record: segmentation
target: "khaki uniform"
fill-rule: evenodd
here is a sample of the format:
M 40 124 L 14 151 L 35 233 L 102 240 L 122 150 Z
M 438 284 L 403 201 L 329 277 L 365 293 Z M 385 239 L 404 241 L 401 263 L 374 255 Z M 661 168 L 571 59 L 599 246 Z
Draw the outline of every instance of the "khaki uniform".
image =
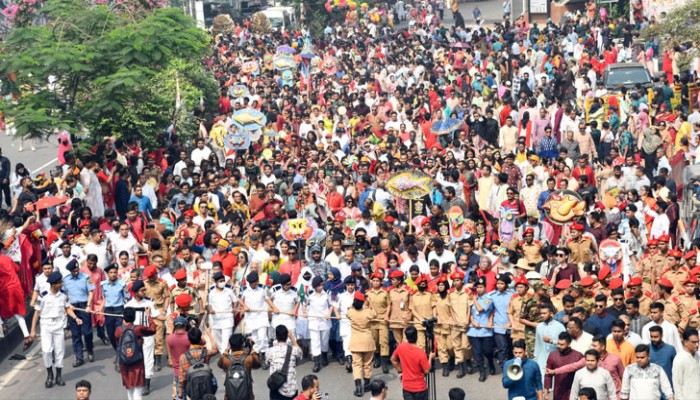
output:
M 639 262 L 639 266 L 636 272 L 637 276 L 641 277 L 643 282 L 642 287 L 643 291 L 647 292 L 651 292 L 652 290 L 651 282 L 652 276 L 655 276 L 654 257 L 655 253 L 653 254 L 647 254 L 643 255 Z
M 392 287 L 389 292 L 389 297 L 391 308 L 389 319 L 392 321 L 410 321 L 411 317 L 410 304 L 410 295 L 408 287 L 404 285 L 398 288 Z M 397 345 L 404 341 L 404 330 L 408 323 L 398 322 L 390 322 L 389 326 L 392 330 L 393 335 Z
M 575 240 L 572 238 L 568 240 L 566 246 L 571 252 L 569 262 L 575 264 L 585 263 L 593 261 L 593 257 L 594 249 L 593 243 L 588 237 L 582 237 L 577 240 Z
M 698 309 L 697 301 L 694 294 L 684 294 L 684 295 L 677 296 L 681 302 L 683 309 L 685 314 L 684 317 L 689 313 L 694 310 Z
M 432 301 L 434 312 L 437 318 L 438 322 L 435 326 L 434 332 L 438 347 L 438 356 L 441 364 L 444 365 L 449 361 L 450 353 L 453 353 L 453 348 L 450 336 L 450 322 L 452 324 L 451 305 L 448 294 L 444 299 L 438 294 L 434 294 Z
M 418 332 L 418 340 L 416 345 L 422 349 L 425 349 L 425 339 L 426 341 L 425 332 L 426 328 L 422 324 L 423 320 L 432 318 L 433 315 L 432 310 L 432 294 L 426 290 L 425 292 L 416 291 L 410 298 L 410 305 L 413 316 L 413 324 L 416 328 Z M 418 319 L 416 316 L 417 313 Z
M 512 296 L 507 312 L 513 321 L 513 325 L 511 327 L 511 337 L 513 341 L 520 340 L 525 338 L 525 334 L 524 332 L 525 326 L 519 321 L 523 304 L 525 301 L 534 295 L 530 293 L 527 293 L 523 296 L 521 296 L 516 293 Z
M 664 319 L 672 323 L 677 326 L 679 325 L 683 318 L 683 312 L 684 314 L 683 306 L 680 300 L 677 296 L 672 295 L 667 299 L 663 299 L 657 300 L 664 305 Z
M 192 297 L 192 301 L 190 304 L 190 309 L 192 312 L 199 311 L 204 311 L 202 310 L 196 310 L 196 306 L 200 297 L 199 292 L 196 288 L 194 284 L 188 284 L 183 288 L 181 288 L 177 285 L 172 285 L 169 290 L 170 290 L 170 297 L 171 299 L 170 304 L 175 304 L 175 298 L 181 294 L 190 294 Z
M 662 270 L 660 277 L 668 279 L 674 284 L 673 293 L 677 294 L 684 293 L 683 283 L 690 277 L 690 273 L 688 269 L 684 266 L 680 266 L 675 270 L 671 269 L 673 268 L 668 267 Z
M 375 345 L 380 351 L 381 356 L 389 356 L 389 332 L 387 323 L 380 321 L 372 321 L 370 325 L 371 332 Z M 389 302 L 389 293 L 385 289 L 380 287 L 378 290 L 371 289 L 366 292 L 366 295 L 371 302 L 372 306 L 376 313 L 378 319 L 383 319 L 388 308 Z
M 640 314 L 650 317 L 650 305 L 654 302 L 653 300 L 653 296 L 648 292 L 644 292 L 642 296 L 638 298 L 637 299 L 639 303 L 639 310 Z
M 470 315 L 470 310 L 473 300 L 472 295 L 463 288 L 459 291 L 452 289 L 449 295 L 450 304 L 452 309 L 452 314 L 456 320 L 457 325 L 450 326 L 450 336 L 453 350 L 455 354 L 455 360 L 457 364 L 472 359 L 472 349 L 468 338 L 466 332 L 469 325 Z
M 527 260 L 528 264 L 536 264 L 540 263 L 543 259 L 541 251 L 544 246 L 542 242 L 534 240 L 532 243 L 528 243 L 525 241 L 521 241 L 518 246 L 522 249 L 524 257 Z
M 697 308 L 687 313 L 682 320 L 679 326 L 680 329 L 683 330 L 690 328 L 697 329 L 695 330 L 700 330 L 700 313 Z
M 665 271 L 668 266 L 667 254 L 663 254 L 658 252 L 651 257 L 653 268 L 652 272 L 655 278 L 655 283 L 657 282 L 663 271 Z M 656 287 L 650 288 L 648 289 L 643 287 L 644 290 L 653 293 L 655 292 Z
M 162 314 L 168 311 L 164 309 L 166 299 L 169 298 L 169 291 L 166 282 L 159 278 L 155 283 L 152 283 L 147 279 L 143 281 L 147 291 L 147 297 L 152 299 L 156 309 L 158 309 Z M 155 350 L 154 354 L 161 357 L 164 353 L 164 337 L 165 325 L 163 320 L 153 319 L 156 326 L 155 343 Z
M 370 327 L 372 321 L 377 315 L 373 309 L 365 308 L 357 310 L 352 306 L 347 313 L 347 318 L 350 320 L 351 330 L 349 349 L 352 354 L 352 366 L 354 379 L 370 379 L 372 375 L 372 361 L 376 348 Z
M 585 310 L 587 317 L 591 315 L 594 307 L 594 298 L 590 297 L 591 296 L 584 295 L 576 300 L 574 307 L 581 307 Z

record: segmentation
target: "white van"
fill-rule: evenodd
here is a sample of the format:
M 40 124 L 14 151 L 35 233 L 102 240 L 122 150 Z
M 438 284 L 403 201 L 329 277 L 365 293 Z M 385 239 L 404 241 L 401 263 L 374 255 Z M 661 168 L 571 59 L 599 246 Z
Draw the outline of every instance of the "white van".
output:
M 261 11 L 270 21 L 272 29 L 282 31 L 288 31 L 297 29 L 298 25 L 294 8 L 292 7 L 271 7 Z

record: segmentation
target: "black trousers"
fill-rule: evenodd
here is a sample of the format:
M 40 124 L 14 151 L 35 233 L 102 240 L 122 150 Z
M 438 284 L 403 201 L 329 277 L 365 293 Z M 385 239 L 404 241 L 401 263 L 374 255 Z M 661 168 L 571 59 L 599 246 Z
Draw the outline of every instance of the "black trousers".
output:
M 115 335 L 116 328 L 122 325 L 123 321 L 123 317 L 105 316 L 105 322 L 104 327 L 110 342 L 116 352 L 118 343 L 117 343 Z M 116 314 L 122 314 L 124 310 L 124 307 L 105 307 L 105 313 Z

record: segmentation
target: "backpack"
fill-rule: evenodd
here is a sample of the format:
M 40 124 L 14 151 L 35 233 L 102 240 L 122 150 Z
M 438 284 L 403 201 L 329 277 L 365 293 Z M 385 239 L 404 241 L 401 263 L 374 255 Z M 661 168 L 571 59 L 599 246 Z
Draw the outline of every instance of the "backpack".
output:
M 242 359 L 238 359 L 232 356 L 228 357 L 232 360 L 232 363 L 226 372 L 224 384 L 226 398 L 230 400 L 248 400 L 252 391 L 252 379 L 248 371 L 244 366 L 244 362 L 248 355 L 245 355 Z
M 133 365 L 144 360 L 144 358 L 142 346 L 139 339 L 132 327 L 125 327 L 120 337 L 119 343 L 117 351 L 121 364 L 128 366 Z
M 213 374 L 209 365 L 205 362 L 207 354 L 207 350 L 203 349 L 198 360 L 195 361 L 189 350 L 184 353 L 190 364 L 191 364 L 187 371 L 186 384 L 186 390 L 187 394 L 191 400 L 201 400 L 206 394 L 214 394 L 212 383 Z

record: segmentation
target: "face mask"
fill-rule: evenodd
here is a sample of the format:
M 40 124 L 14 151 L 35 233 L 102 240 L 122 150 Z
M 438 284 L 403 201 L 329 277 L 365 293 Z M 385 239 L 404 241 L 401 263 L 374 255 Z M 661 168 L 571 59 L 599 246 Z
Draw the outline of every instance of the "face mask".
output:
M 226 284 L 225 281 L 220 281 L 222 282 L 217 282 L 217 287 L 221 289 L 225 288 Z
M 506 264 L 509 263 L 509 257 L 501 257 L 501 259 L 502 263 Z

